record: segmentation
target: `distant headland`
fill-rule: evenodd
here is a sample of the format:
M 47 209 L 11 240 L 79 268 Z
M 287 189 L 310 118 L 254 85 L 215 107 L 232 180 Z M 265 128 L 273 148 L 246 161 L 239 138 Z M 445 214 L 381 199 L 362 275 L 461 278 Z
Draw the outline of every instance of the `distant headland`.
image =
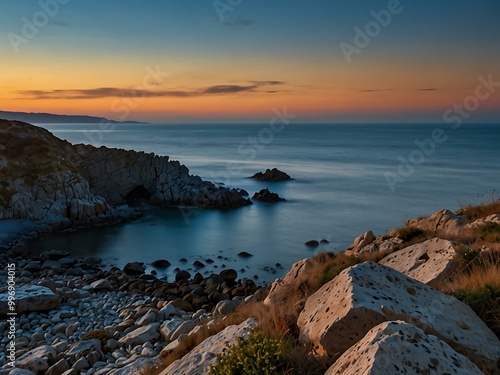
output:
M 31 123 L 40 123 L 44 124 L 49 123 L 79 123 L 98 124 L 102 122 L 115 123 L 149 124 L 146 122 L 129 121 L 123 122 L 111 120 L 102 117 L 98 117 L 83 115 L 65 115 L 45 113 L 12 112 L 0 111 L 0 118 Z

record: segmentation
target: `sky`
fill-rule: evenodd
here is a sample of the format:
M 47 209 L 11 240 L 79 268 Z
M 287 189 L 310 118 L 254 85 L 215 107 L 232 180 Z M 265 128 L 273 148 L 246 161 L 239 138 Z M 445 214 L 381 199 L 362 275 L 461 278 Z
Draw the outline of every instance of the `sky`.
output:
M 315 1 L 281 0 L 0 0 L 0 110 L 95 115 L 122 121 L 130 120 L 169 123 L 269 122 L 276 110 L 296 115 L 299 122 L 409 122 L 441 122 L 458 115 L 468 122 L 498 122 L 500 115 L 500 2 L 496 0 L 321 0 Z

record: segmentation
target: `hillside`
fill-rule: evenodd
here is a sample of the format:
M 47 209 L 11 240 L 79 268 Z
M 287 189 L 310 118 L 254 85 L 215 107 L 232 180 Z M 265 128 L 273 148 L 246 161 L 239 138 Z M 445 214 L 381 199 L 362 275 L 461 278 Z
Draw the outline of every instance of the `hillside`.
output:
M 111 123 L 122 123 L 120 122 L 100 117 L 96 117 L 84 115 L 64 115 L 45 113 L 10 112 L 4 111 L 0 111 L 0 119 L 13 120 L 31 123 L 41 124 L 54 123 L 81 123 L 98 124 L 102 122 Z M 128 121 L 123 123 L 148 124 L 144 122 Z

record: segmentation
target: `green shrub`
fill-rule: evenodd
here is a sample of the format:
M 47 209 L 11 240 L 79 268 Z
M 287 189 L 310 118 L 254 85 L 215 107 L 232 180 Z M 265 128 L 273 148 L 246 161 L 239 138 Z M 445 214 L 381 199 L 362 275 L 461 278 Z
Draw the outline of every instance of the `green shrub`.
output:
M 221 354 L 217 356 L 218 361 L 215 366 L 211 365 L 208 374 L 211 375 L 281 375 L 286 371 L 287 363 L 291 350 L 289 346 L 283 341 L 272 339 L 261 333 L 253 333 L 246 339 L 238 338 L 238 344 L 230 346 L 226 354 Z
M 483 240 L 490 242 L 500 242 L 500 224 L 489 222 L 476 228 L 476 232 L 480 235 Z
M 456 290 L 454 294 L 456 298 L 467 304 L 488 326 L 500 339 L 500 287 L 488 284 L 486 284 L 479 288 L 471 289 L 465 288 Z

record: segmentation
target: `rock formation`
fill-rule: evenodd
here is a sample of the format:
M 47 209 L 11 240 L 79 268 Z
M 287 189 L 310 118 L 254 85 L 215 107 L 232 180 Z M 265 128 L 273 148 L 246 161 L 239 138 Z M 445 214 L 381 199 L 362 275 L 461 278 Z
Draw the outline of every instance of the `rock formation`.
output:
M 63 227 L 123 221 L 134 217 L 134 212 L 125 204 L 138 200 L 160 205 L 181 206 L 191 206 L 228 209 L 242 206 L 251 203 L 235 189 L 231 190 L 219 187 L 196 176 L 190 175 L 188 168 L 176 161 L 171 161 L 168 157 L 140 152 L 111 149 L 104 147 L 96 148 L 89 145 L 73 145 L 54 136 L 45 129 L 21 122 L 0 120 L 0 170 L 2 177 L 0 184 L 0 219 L 26 219 L 42 221 L 52 227 Z
M 253 175 L 251 178 L 261 181 L 285 181 L 293 179 L 286 173 L 281 171 L 276 168 L 271 169 L 273 170 L 268 169 L 264 172 L 266 173 L 259 172 Z
M 264 202 L 273 203 L 282 201 L 286 201 L 286 199 L 279 197 L 279 195 L 275 193 L 271 192 L 267 189 L 263 189 L 259 192 L 254 194 L 253 198 L 251 199 L 256 200 Z

